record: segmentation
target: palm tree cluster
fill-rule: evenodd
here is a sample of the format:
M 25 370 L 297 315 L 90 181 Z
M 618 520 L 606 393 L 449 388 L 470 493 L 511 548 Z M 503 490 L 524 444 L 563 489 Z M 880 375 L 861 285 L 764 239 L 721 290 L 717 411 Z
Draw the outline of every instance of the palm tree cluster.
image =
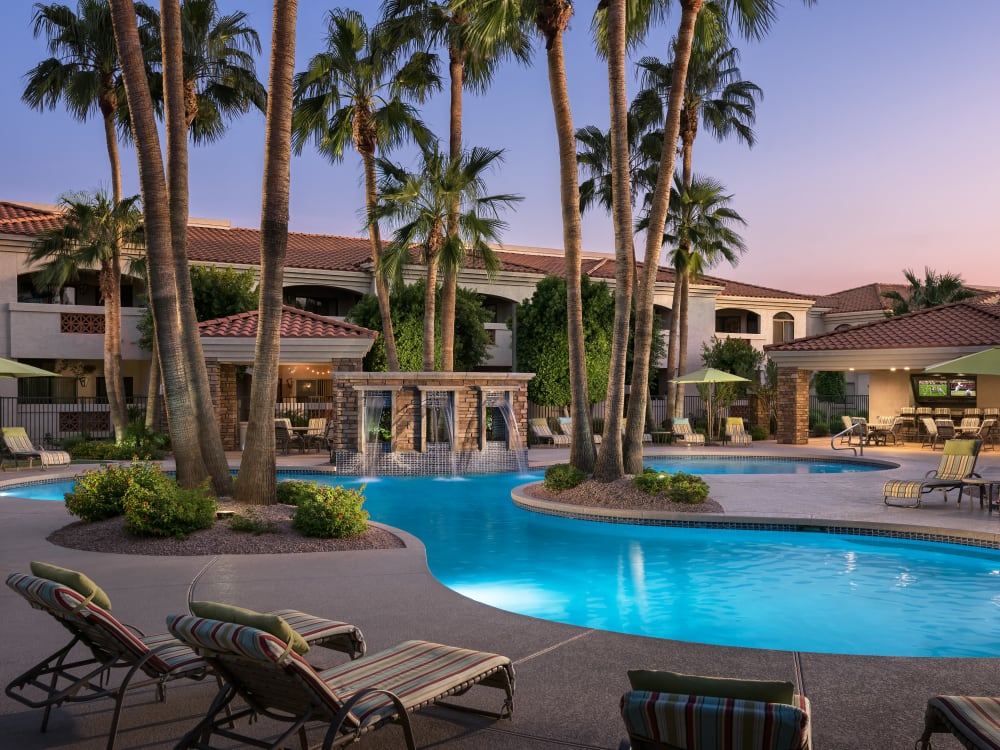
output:
M 187 146 L 221 138 L 230 120 L 254 108 L 266 111 L 259 326 L 248 444 L 244 458 L 262 478 L 275 455 L 267 417 L 275 394 L 282 269 L 288 234 L 289 158 L 309 144 L 334 164 L 352 147 L 361 157 L 365 188 L 364 210 L 389 369 L 399 369 L 388 294 L 405 264 L 422 263 L 426 278 L 424 368 L 436 368 L 435 292 L 441 276 L 441 365 L 445 371 L 453 367 L 455 293 L 459 269 L 474 255 L 490 273 L 498 264 L 492 248 L 507 227 L 501 215 L 521 198 L 487 191 L 485 175 L 503 159 L 499 150 L 463 144 L 463 91 L 484 91 L 506 61 L 528 62 L 535 40 L 544 46 L 558 144 L 573 426 L 571 463 L 606 480 L 640 469 L 653 332 L 653 295 L 661 253 L 666 249 L 676 272 L 669 364 L 671 377 L 684 367 L 686 296 L 689 284 L 717 262 L 734 261 L 746 249 L 736 229 L 743 223 L 721 182 L 692 172 L 693 145 L 700 128 L 720 139 L 733 135 L 751 146 L 759 87 L 742 80 L 732 34 L 759 39 L 776 19 L 777 0 L 678 0 L 681 12 L 671 60 L 641 59 L 642 89 L 630 105 L 626 96 L 626 55 L 667 19 L 667 0 L 602 0 L 592 20 L 598 51 L 608 59 L 611 129 L 573 129 L 563 39 L 575 9 L 571 0 L 385 0 L 377 23 L 348 7 L 327 11 L 324 47 L 294 74 L 296 2 L 274 3 L 269 89 L 258 81 L 253 63 L 261 42 L 242 11 L 221 15 L 215 0 L 162 0 L 160 13 L 135 0 L 78 0 L 76 13 L 62 5 L 36 5 L 34 34 L 47 36 L 52 57 L 30 71 L 23 99 L 33 108 L 53 108 L 60 100 L 81 120 L 100 110 L 111 160 L 113 193 L 107 212 L 136 205 L 122 199 L 116 142 L 134 138 L 142 186 L 149 288 L 179 474 L 190 484 L 209 474 L 220 493 L 231 487 L 211 409 L 186 270 Z M 598 203 L 611 210 L 615 226 L 616 312 L 605 431 L 600 458 L 595 452 L 588 411 L 581 287 L 582 237 L 580 211 Z M 443 87 L 445 64 L 449 86 L 449 128 L 447 148 L 425 125 L 417 108 Z M 116 265 L 133 228 L 123 219 L 99 262 Z M 391 150 L 408 142 L 420 147 L 415 169 L 390 161 Z M 626 357 L 634 362 L 624 443 L 619 425 L 625 416 Z M 38 248 L 37 259 L 57 267 L 62 248 Z M 242 499 L 266 502 L 264 494 L 240 483 Z M 644 234 L 644 263 L 636 264 L 635 234 Z M 162 159 L 157 118 L 164 120 L 166 162 Z M 389 243 L 382 242 L 381 223 L 394 228 Z M 629 352 L 629 320 L 635 317 L 634 344 Z
M 886 316 L 899 315 L 944 304 L 956 302 L 976 296 L 977 292 L 966 288 L 960 275 L 945 272 L 940 274 L 925 266 L 924 278 L 920 279 L 912 269 L 904 269 L 904 276 L 909 287 L 905 294 L 894 290 L 883 293 L 883 297 L 892 303 L 891 309 Z

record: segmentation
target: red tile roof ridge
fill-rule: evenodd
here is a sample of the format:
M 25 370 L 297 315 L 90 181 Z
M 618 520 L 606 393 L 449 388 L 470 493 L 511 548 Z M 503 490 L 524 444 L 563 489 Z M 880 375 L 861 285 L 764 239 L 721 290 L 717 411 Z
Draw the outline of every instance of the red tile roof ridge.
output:
M 282 305 L 281 337 L 328 337 L 332 335 L 371 338 L 377 337 L 377 332 L 352 323 L 324 316 L 287 305 Z M 199 322 L 199 328 L 204 336 L 217 337 L 250 337 L 256 335 L 259 312 L 254 310 Z M 307 332 L 292 329 L 296 324 L 294 319 L 311 324 Z

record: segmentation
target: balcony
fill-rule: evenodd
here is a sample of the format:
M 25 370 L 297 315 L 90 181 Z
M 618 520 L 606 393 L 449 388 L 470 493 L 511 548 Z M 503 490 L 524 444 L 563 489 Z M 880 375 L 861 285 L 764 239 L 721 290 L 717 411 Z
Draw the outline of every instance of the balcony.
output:
M 104 307 L 98 306 L 22 303 L 11 303 L 7 305 L 8 320 L 9 356 L 21 359 L 102 359 L 104 342 L 103 326 Z M 149 359 L 149 354 L 138 346 L 140 336 L 137 326 L 144 313 L 143 308 L 122 308 L 122 359 L 127 360 Z

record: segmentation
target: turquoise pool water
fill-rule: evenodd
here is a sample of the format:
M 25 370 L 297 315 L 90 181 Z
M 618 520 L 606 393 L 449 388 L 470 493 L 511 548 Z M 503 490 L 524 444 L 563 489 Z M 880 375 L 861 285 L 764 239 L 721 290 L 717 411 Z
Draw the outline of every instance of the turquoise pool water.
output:
M 644 456 L 643 465 L 672 473 L 679 471 L 702 475 L 729 474 L 823 474 L 865 472 L 885 470 L 895 465 L 885 462 L 870 462 L 858 460 L 828 460 L 796 458 L 776 458 L 759 456 Z
M 710 644 L 790 650 L 896 656 L 996 657 L 1000 651 L 1000 553 L 955 545 L 814 533 L 644 527 L 571 520 L 535 514 L 513 506 L 509 493 L 514 486 L 539 479 L 540 475 L 493 475 L 462 478 L 372 478 L 338 481 L 351 486 L 366 484 L 366 505 L 373 519 L 407 530 L 424 541 L 431 571 L 443 584 L 478 601 L 521 614 L 612 631 Z M 38 485 L 11 493 L 22 496 L 42 490 L 62 496 L 68 485 Z M 295 478 L 337 482 L 336 476 L 295 474 Z

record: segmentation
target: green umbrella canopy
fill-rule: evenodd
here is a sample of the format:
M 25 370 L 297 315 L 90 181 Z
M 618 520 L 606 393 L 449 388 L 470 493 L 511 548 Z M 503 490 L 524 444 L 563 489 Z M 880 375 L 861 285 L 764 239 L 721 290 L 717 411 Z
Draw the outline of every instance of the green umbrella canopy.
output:
M 995 347 L 965 356 L 931 365 L 925 368 L 925 372 L 936 373 L 973 374 L 986 375 L 1000 375 L 1000 347 Z
M 11 377 L 15 378 L 24 377 L 59 377 L 57 374 L 29 365 L 12 360 L 0 358 L 0 377 Z
M 671 381 L 679 384 L 698 383 L 743 382 L 750 382 L 749 379 L 727 372 L 713 368 L 705 368 L 682 375 Z

